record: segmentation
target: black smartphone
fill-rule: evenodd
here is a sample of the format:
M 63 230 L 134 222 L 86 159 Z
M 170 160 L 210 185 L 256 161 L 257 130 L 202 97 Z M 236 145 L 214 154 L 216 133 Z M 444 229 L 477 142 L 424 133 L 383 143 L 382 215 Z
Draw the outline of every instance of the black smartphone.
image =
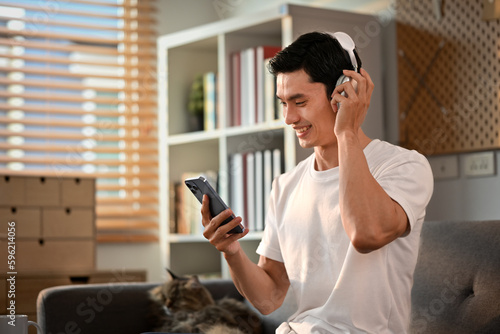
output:
M 195 196 L 201 204 L 203 199 L 203 195 L 208 195 L 209 199 L 209 209 L 212 217 L 218 216 L 216 215 L 229 208 L 227 206 L 219 195 L 204 177 L 200 176 L 201 177 L 186 179 L 185 182 L 186 185 Z M 240 225 L 227 232 L 231 234 L 238 233 L 243 233 L 244 229 L 244 227 Z M 234 213 L 229 218 L 222 222 L 220 226 L 224 225 L 228 223 L 235 218 Z

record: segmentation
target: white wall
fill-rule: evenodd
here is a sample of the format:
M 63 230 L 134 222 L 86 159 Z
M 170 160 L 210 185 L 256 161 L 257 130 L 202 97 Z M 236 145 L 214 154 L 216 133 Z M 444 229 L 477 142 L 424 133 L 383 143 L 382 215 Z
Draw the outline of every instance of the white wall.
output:
M 468 177 L 464 176 L 464 159 L 467 154 L 458 154 L 458 162 L 459 178 L 436 180 L 434 193 L 430 203 L 427 209 L 427 220 L 431 221 L 442 220 L 456 221 L 469 220 L 498 220 L 500 217 L 500 207 L 499 203 L 500 193 L 500 176 L 498 175 L 483 177 Z M 495 160 L 497 164 L 500 157 L 500 151 L 495 152 Z

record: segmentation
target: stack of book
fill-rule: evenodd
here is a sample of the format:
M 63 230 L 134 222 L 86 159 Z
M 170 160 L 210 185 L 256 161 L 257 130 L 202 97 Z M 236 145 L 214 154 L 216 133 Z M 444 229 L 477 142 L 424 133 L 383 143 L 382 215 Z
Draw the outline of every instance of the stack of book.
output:
M 230 156 L 230 201 L 229 205 L 236 216 L 242 216 L 244 225 L 249 228 L 251 232 L 260 231 L 264 230 L 265 215 L 266 213 L 273 180 L 282 173 L 282 153 L 280 149 L 268 150 L 234 154 Z
M 269 73 L 267 66 L 270 60 L 282 48 L 275 46 L 259 46 L 242 50 L 231 55 L 231 83 L 230 83 L 232 99 L 229 124 L 232 126 L 246 126 L 271 121 L 279 118 L 279 110 L 276 97 L 276 81 L 273 75 Z

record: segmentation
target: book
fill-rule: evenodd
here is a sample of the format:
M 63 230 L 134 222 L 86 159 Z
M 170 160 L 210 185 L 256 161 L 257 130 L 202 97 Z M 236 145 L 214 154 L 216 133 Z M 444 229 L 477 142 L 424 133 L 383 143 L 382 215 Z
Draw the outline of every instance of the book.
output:
M 256 231 L 256 196 L 255 163 L 255 154 L 252 152 L 250 152 L 245 155 L 246 161 L 246 173 L 244 182 L 246 183 L 246 196 L 245 200 L 246 204 L 246 226 L 252 231 Z
M 281 150 L 277 148 L 273 150 L 273 175 L 272 173 L 273 180 L 277 177 L 282 173 L 281 153 Z
M 276 102 L 276 78 L 269 72 L 268 67 L 269 61 L 281 50 L 281 46 L 258 46 L 256 49 L 256 54 L 255 65 L 257 69 L 256 72 L 256 94 L 257 122 L 271 121 L 275 119 L 276 109 L 275 111 Z
M 230 174 L 230 201 L 229 205 L 232 209 L 233 213 L 237 216 L 244 216 L 244 181 L 243 158 L 243 154 L 239 153 L 236 153 L 230 156 L 230 164 L 229 168 Z M 243 223 L 246 225 L 246 222 Z
M 241 126 L 241 52 L 234 52 L 231 56 L 231 105 L 231 109 L 228 115 L 231 115 L 229 124 L 232 126 Z
M 263 183 L 264 189 L 263 187 L 264 199 L 264 215 L 268 214 L 267 213 L 267 209 L 269 204 L 269 199 L 272 187 L 273 178 L 272 159 L 272 153 L 270 149 L 263 151 L 263 164 L 264 178 Z
M 263 151 L 257 151 L 254 153 L 255 169 L 255 231 L 262 231 L 264 228 L 264 195 L 265 197 L 264 190 Z

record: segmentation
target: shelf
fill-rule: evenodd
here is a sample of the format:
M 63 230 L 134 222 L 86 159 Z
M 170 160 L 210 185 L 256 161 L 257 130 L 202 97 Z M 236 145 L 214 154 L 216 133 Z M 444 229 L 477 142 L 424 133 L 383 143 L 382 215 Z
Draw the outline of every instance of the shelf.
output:
M 273 121 L 249 126 L 238 126 L 227 128 L 224 133 L 229 137 L 255 133 L 266 131 L 281 129 L 284 129 L 286 125 L 283 120 L 277 120 Z
M 181 134 L 173 135 L 168 137 L 168 145 L 178 145 L 194 143 L 215 139 L 219 138 L 221 134 L 221 130 L 213 130 L 209 131 L 200 131 Z

